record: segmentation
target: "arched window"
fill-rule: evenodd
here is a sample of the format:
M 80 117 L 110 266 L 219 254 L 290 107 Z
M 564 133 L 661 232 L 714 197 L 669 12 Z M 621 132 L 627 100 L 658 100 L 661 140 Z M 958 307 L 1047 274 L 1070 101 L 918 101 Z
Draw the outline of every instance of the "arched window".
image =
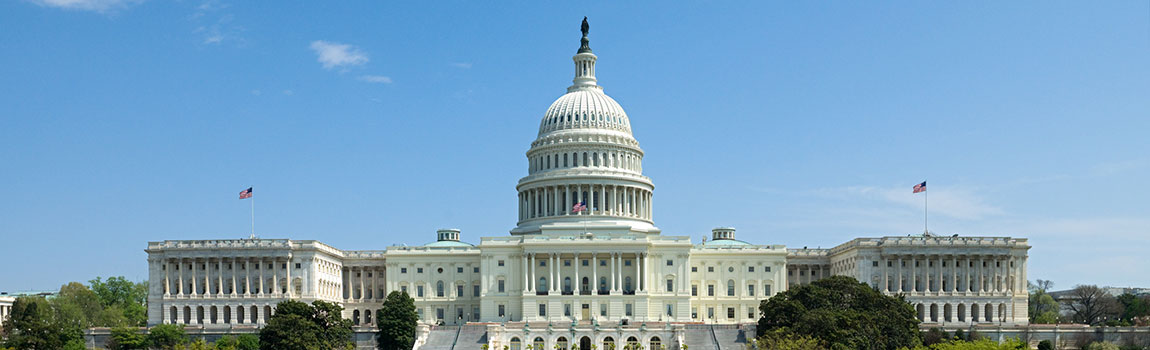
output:
M 559 337 L 556 342 L 557 350 L 566 350 L 568 347 L 568 340 L 564 337 Z
M 541 277 L 538 282 L 537 289 L 538 291 L 547 292 L 548 290 L 548 284 L 546 278 L 547 277 Z
M 521 342 L 519 338 L 517 337 L 513 337 L 510 341 L 510 346 L 509 350 L 521 350 Z
M 588 166 L 589 162 L 587 161 L 589 160 L 588 155 L 585 151 L 583 154 L 583 160 L 582 162 L 583 166 Z
M 590 291 L 589 281 L 590 281 L 588 277 L 584 276 L 582 278 L 580 287 L 581 291 Z
M 369 325 L 369 327 L 372 323 L 372 314 L 371 310 L 365 310 L 364 313 L 364 321 L 365 325 Z
M 573 162 L 572 166 L 577 167 L 579 166 L 579 160 L 578 153 L 572 153 L 571 157 Z
M 354 310 L 353 313 L 353 318 L 352 318 L 354 326 L 355 325 L 360 325 L 360 311 L 358 310 Z
M 615 350 L 615 342 L 613 338 L 609 336 L 603 339 L 602 344 L 602 350 Z
M 549 349 L 546 349 L 544 340 L 540 337 L 538 337 L 534 339 L 532 347 L 534 349 L 538 349 L 547 350 Z
M 727 296 L 734 296 L 735 290 L 735 284 L 733 280 L 729 280 L 727 283 Z
M 571 278 L 569 277 L 565 277 L 563 281 L 563 292 L 571 292 L 572 290 L 572 285 Z
M 629 292 L 633 292 L 632 285 L 632 279 L 630 276 L 626 276 L 628 277 L 625 277 L 624 286 L 624 290 Z
M 661 341 L 659 337 L 655 336 L 650 339 L 649 344 L 648 350 L 662 350 L 661 347 Z
M 636 337 L 632 336 L 628 337 L 626 345 L 627 349 L 635 349 L 638 347 L 639 343 L 638 339 Z
M 444 297 L 444 285 L 443 281 L 438 281 L 436 287 L 437 291 L 436 293 L 437 297 Z
M 568 167 L 568 154 L 564 154 L 563 157 L 563 167 Z

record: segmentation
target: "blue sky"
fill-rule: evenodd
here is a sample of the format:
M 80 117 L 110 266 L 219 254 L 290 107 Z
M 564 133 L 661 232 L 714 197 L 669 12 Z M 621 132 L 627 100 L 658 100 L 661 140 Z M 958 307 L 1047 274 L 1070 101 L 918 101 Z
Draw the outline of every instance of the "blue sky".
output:
M 913 183 L 929 180 L 931 230 L 941 234 L 1019 236 L 1031 242 L 1029 278 L 1053 279 L 1059 289 L 1081 284 L 1150 287 L 1143 270 L 1150 265 L 1150 139 L 1150 3 L 1143 1 L 1079 2 L 679 2 L 659 5 L 609 2 L 554 4 L 323 2 L 317 4 L 214 1 L 37 0 L 0 2 L 0 238 L 0 291 L 57 289 L 64 282 L 114 274 L 144 280 L 148 240 L 245 238 L 249 230 L 249 203 L 235 198 L 241 189 L 255 186 L 256 232 L 266 238 L 317 239 L 346 250 L 432 242 L 436 228 L 460 227 L 465 241 L 508 234 L 516 219 L 514 184 L 528 167 L 524 156 L 547 106 L 569 86 L 582 16 L 589 16 L 600 83 L 627 111 L 646 155 L 643 170 L 655 183 L 655 221 L 665 234 L 700 238 L 716 226 L 734 226 L 744 241 L 827 248 L 859 236 L 902 235 L 922 232 L 922 196 L 910 194 Z

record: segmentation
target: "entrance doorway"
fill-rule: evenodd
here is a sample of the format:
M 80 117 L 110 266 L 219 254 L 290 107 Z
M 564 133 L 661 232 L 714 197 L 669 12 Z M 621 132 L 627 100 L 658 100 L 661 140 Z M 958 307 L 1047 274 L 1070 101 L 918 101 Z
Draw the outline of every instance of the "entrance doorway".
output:
M 590 319 L 590 311 L 589 304 L 582 304 L 581 307 L 581 318 L 582 320 L 586 320 Z M 583 349 L 582 346 L 581 349 Z
M 579 345 L 579 349 L 591 349 L 592 343 L 591 339 L 588 337 L 584 336 L 580 341 Z

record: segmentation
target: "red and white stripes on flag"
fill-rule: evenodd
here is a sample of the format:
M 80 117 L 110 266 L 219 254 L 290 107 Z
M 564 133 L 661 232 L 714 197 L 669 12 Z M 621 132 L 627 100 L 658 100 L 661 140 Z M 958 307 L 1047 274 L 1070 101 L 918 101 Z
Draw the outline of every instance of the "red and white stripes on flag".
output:
M 581 203 L 575 204 L 572 208 L 572 212 L 574 213 L 578 213 L 584 211 L 588 210 L 587 209 L 586 205 L 582 202 Z
M 917 193 L 924 192 L 927 190 L 926 185 L 926 181 L 922 182 L 923 183 L 918 184 L 913 187 L 913 193 Z
M 253 189 L 254 188 L 250 187 L 249 188 L 239 193 L 239 199 L 247 199 L 252 197 L 253 195 Z

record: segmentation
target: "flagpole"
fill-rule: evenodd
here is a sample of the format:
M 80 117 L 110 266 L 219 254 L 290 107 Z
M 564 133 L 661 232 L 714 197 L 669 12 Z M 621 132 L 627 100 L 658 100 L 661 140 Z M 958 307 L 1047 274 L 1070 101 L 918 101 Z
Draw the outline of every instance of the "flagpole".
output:
M 250 196 L 251 202 L 251 230 L 250 239 L 255 239 L 254 230 L 254 194 L 251 198 Z
M 924 190 L 924 234 L 929 233 L 928 228 L 928 205 L 929 189 Z M 925 180 L 924 183 L 926 182 Z

